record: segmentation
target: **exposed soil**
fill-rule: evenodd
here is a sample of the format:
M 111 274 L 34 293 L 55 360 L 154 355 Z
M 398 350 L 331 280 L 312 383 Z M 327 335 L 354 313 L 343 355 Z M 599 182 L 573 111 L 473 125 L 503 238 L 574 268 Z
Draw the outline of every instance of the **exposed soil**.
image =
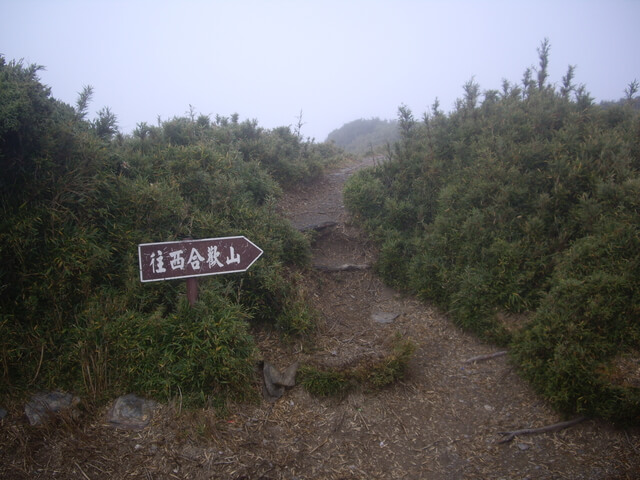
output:
M 640 479 L 640 431 L 616 429 L 603 421 L 587 420 L 560 432 L 518 436 L 511 442 L 501 443 L 501 432 L 549 425 L 566 419 L 549 408 L 516 373 L 506 356 L 468 363 L 471 357 L 496 352 L 499 348 L 481 342 L 452 325 L 446 316 L 431 306 L 386 287 L 370 269 L 333 272 L 315 268 L 304 273 L 304 285 L 319 316 L 319 328 L 312 341 L 283 343 L 274 332 L 256 331 L 255 336 L 264 359 L 282 369 L 296 362 L 350 367 L 383 354 L 397 331 L 417 345 L 406 379 L 379 392 L 356 391 L 343 398 L 314 398 L 298 385 L 274 402 L 233 406 L 228 417 L 218 418 L 212 410 L 182 411 L 177 401 L 159 408 L 150 426 L 140 431 L 118 430 L 104 424 L 102 411 L 80 419 L 64 418 L 43 427 L 30 427 L 17 411 L 2 420 L 0 443 L 0 478 L 148 479 L 183 478 L 202 479 L 540 479 Z M 298 229 L 335 221 L 315 234 L 314 265 L 332 267 L 348 264 L 366 265 L 374 262 L 377 251 L 360 231 L 350 224 L 342 203 L 341 189 L 347 176 L 370 161 L 337 168 L 318 182 L 289 194 L 280 205 Z

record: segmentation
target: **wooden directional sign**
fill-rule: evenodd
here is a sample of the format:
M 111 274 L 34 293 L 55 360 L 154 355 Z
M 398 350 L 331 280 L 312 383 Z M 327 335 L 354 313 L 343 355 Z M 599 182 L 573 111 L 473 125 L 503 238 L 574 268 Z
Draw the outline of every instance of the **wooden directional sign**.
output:
M 244 236 L 229 237 L 144 244 L 138 245 L 139 254 L 140 278 L 143 282 L 190 278 L 200 276 L 244 272 L 262 255 L 263 251 Z

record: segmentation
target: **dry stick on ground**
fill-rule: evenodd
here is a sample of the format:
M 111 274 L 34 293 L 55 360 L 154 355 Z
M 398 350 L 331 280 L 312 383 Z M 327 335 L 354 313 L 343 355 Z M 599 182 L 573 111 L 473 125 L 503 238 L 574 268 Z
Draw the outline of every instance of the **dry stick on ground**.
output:
M 522 435 L 536 434 L 554 432 L 559 431 L 577 424 L 585 420 L 587 417 L 578 417 L 571 420 L 537 428 L 525 429 L 503 432 L 498 432 L 505 437 L 497 443 L 509 443 L 515 436 Z
M 308 455 L 314 454 L 313 453 L 324 445 L 328 442 L 329 438 L 326 438 L 326 439 L 311 450 L 308 453 Z
M 481 355 L 470 358 L 464 361 L 465 364 L 469 363 L 473 363 L 478 361 L 482 361 L 491 359 L 506 355 L 508 351 L 501 351 L 490 354 L 482 355 Z

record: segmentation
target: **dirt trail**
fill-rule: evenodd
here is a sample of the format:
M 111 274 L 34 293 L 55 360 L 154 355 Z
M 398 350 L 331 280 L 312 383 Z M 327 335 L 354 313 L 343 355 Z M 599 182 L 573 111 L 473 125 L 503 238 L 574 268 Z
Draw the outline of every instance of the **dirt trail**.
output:
M 640 478 L 640 437 L 637 430 L 622 432 L 603 422 L 588 420 L 562 432 L 517 437 L 510 443 L 500 443 L 500 432 L 550 425 L 565 419 L 548 407 L 515 372 L 506 356 L 475 363 L 465 363 L 467 359 L 497 351 L 495 346 L 484 344 L 454 327 L 444 315 L 431 307 L 410 297 L 401 296 L 385 286 L 369 270 L 333 273 L 317 273 L 312 283 L 316 293 L 316 306 L 323 314 L 324 323 L 317 344 L 316 360 L 322 356 L 327 363 L 349 364 L 366 355 L 384 348 L 385 342 L 397 331 L 418 345 L 407 381 L 379 393 L 350 395 L 344 402 L 313 401 L 324 410 L 320 418 L 334 426 L 332 430 L 316 431 L 316 459 L 300 478 L 389 478 L 434 479 L 489 478 L 570 479 Z M 294 225 L 299 227 L 336 220 L 336 227 L 320 235 L 314 245 L 314 264 L 329 265 L 373 262 L 376 253 L 359 230 L 350 225 L 342 204 L 341 187 L 355 169 L 372 164 L 370 160 L 335 171 L 313 187 L 290 196 L 283 204 Z M 371 318 L 377 312 L 400 314 L 391 324 L 379 325 Z M 308 401 L 303 391 L 293 391 L 292 396 L 305 400 L 297 407 L 304 409 Z
M 354 392 L 342 399 L 314 398 L 299 386 L 290 389 L 277 401 L 232 408 L 231 416 L 219 420 L 212 411 L 181 412 L 178 405 L 163 406 L 150 427 L 141 432 L 115 431 L 99 421 L 65 436 L 58 432 L 43 432 L 39 441 L 21 439 L 16 428 L 13 443 L 29 461 L 29 475 L 26 462 L 3 467 L 9 478 L 274 479 L 589 479 L 640 478 L 640 435 L 637 430 L 622 432 L 603 422 L 588 420 L 560 432 L 517 437 L 509 443 L 498 443 L 503 437 L 498 432 L 549 425 L 566 419 L 551 410 L 516 374 L 505 356 L 475 363 L 465 363 L 468 358 L 497 351 L 495 346 L 484 344 L 456 328 L 437 309 L 385 287 L 371 270 L 332 272 L 313 269 L 305 273 L 305 286 L 316 309 L 320 312 L 319 329 L 312 342 L 282 343 L 275 333 L 255 332 L 264 359 L 283 369 L 295 361 L 329 365 L 352 365 L 384 352 L 396 331 L 417 345 L 406 380 L 376 393 Z M 314 265 L 368 264 L 375 260 L 375 250 L 359 230 L 350 225 L 342 203 L 341 188 L 350 174 L 365 164 L 355 164 L 335 170 L 316 183 L 288 195 L 280 204 L 295 226 L 300 228 L 326 222 L 337 223 L 319 232 L 314 244 Z M 399 315 L 391 321 L 374 320 L 373 314 Z

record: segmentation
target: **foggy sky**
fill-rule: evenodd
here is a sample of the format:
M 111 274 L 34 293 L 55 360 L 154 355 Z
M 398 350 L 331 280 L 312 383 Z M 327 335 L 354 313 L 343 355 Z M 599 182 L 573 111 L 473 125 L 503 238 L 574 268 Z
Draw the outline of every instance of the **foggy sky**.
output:
M 89 118 L 106 105 L 117 115 L 121 131 L 128 134 L 141 122 L 151 123 L 185 115 L 192 105 L 196 113 L 228 116 L 238 112 L 241 120 L 254 119 L 265 128 L 296 124 L 302 111 L 303 135 L 322 141 L 334 129 L 356 118 L 395 119 L 399 105 L 407 105 L 418 118 L 439 98 L 441 109 L 448 111 L 462 94 L 462 85 L 473 77 L 483 90 L 500 89 L 503 79 L 519 83 L 526 68 L 538 65 L 537 49 L 545 37 L 551 42 L 549 81 L 559 84 L 569 65 L 576 65 L 575 83 L 584 84 L 596 101 L 619 99 L 630 82 L 640 78 L 640 27 L 640 0 L 520 1 L 374 1 L 265 1 L 160 1 L 0 0 L 0 53 L 7 59 L 44 65 L 40 80 L 52 88 L 52 96 L 73 105 L 85 84 L 95 88 Z

